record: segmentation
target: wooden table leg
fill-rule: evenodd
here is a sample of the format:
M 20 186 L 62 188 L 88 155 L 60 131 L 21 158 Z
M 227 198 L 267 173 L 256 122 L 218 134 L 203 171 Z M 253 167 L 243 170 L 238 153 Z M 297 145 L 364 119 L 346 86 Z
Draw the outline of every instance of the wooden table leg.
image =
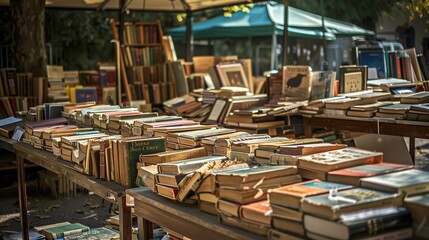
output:
M 415 151 L 416 153 L 415 149 L 416 151 L 415 146 L 415 139 L 414 137 L 410 137 L 409 140 L 409 149 L 410 155 L 414 165 L 416 164 L 415 159 Z
M 150 240 L 148 239 L 153 239 L 153 227 L 152 222 L 146 219 L 147 218 L 142 218 L 143 237 L 139 239 Z M 139 225 L 139 232 L 140 230 L 140 223 Z
M 23 240 L 28 240 L 29 238 L 29 231 L 28 212 L 27 197 L 26 186 L 25 171 L 24 162 L 24 158 L 18 155 L 17 156 L 16 158 L 17 162 L 17 171 L 18 183 L 19 199 L 21 214 L 21 226 L 23 234 Z
M 310 123 L 309 122 L 310 120 L 308 118 L 304 117 L 303 120 L 304 133 L 305 137 L 310 138 L 312 137 L 313 133 L 313 129 Z
M 123 240 L 130 240 L 132 239 L 131 212 L 131 207 L 126 206 L 126 197 L 125 195 L 121 197 L 119 197 L 118 202 L 119 213 L 120 223 L 119 229 L 120 231 L 120 239 Z

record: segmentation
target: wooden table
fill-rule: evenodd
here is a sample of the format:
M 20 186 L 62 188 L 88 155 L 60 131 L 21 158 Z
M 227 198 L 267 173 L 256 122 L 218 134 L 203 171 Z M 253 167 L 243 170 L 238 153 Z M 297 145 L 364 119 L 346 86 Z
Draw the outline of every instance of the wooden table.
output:
M 134 188 L 125 190 L 127 194 L 134 198 L 134 209 L 137 216 L 139 227 L 139 235 L 141 240 L 146 240 L 152 238 L 153 228 L 152 223 L 168 228 L 192 239 L 216 240 L 241 239 L 245 240 L 252 239 L 267 239 L 264 237 L 247 232 L 243 230 L 226 225 L 220 223 L 217 217 L 201 211 L 195 205 L 181 204 L 166 198 L 159 196 L 146 188 Z
M 27 160 L 55 173 L 60 174 L 71 180 L 73 182 L 93 192 L 99 196 L 113 203 L 118 204 L 120 219 L 120 230 L 121 240 L 127 240 L 131 239 L 131 208 L 126 206 L 126 201 L 125 188 L 118 184 L 102 180 L 77 172 L 74 168 L 74 163 L 65 161 L 56 156 L 51 153 L 35 149 L 30 145 L 19 142 L 15 142 L 13 145 L 17 160 L 19 197 L 21 210 L 21 221 L 23 232 L 23 239 L 28 239 L 28 231 L 29 227 L 27 211 L 28 213 L 25 175 L 24 160 Z
M 384 118 L 364 118 L 327 115 L 317 115 L 312 117 L 304 117 L 303 120 L 305 135 L 307 137 L 311 137 L 313 132 L 313 128 L 324 128 L 368 133 L 389 135 L 407 137 L 409 138 L 409 149 L 412 160 L 415 161 L 415 138 L 429 139 L 429 122 L 399 120 Z

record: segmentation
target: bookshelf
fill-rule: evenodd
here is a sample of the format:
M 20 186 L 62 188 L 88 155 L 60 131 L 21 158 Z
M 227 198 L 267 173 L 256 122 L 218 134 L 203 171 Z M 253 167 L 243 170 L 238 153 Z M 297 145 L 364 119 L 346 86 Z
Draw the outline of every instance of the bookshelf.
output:
M 163 101 L 176 97 L 175 84 L 173 78 L 171 78 L 171 72 L 168 66 L 165 47 L 163 44 L 163 32 L 159 21 L 152 22 L 126 22 L 124 32 L 124 42 L 121 46 L 120 56 L 120 71 L 122 78 L 122 84 L 127 101 L 138 100 L 145 100 L 147 104 L 157 105 L 161 105 Z M 112 30 L 114 39 L 119 41 L 118 23 L 111 18 L 110 23 Z

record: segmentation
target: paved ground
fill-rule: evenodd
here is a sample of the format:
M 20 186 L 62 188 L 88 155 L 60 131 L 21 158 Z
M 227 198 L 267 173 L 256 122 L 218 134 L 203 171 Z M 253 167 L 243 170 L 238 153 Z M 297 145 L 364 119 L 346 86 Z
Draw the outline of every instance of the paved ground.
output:
M 67 221 L 72 222 L 79 222 L 90 227 L 99 227 L 104 226 L 105 221 L 111 215 L 109 214 L 110 202 L 105 201 L 103 204 L 102 198 L 95 195 L 84 193 L 78 193 L 76 197 L 61 197 L 54 199 L 50 194 L 38 192 L 35 179 L 27 182 L 27 188 L 30 214 L 29 217 L 30 227 L 45 225 L 57 222 Z M 11 186 L 0 189 L 0 215 L 19 213 L 18 190 L 16 183 Z M 6 222 L 6 224 L 0 224 L 0 232 L 16 231 L 20 231 L 21 227 L 19 218 L 15 218 Z

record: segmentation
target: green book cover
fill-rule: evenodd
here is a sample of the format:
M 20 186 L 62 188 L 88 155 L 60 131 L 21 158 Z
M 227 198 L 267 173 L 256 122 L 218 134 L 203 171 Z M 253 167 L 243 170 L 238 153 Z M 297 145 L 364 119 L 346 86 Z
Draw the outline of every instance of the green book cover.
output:
M 80 233 L 85 231 L 89 231 L 89 227 L 79 223 L 74 223 L 66 225 L 57 227 L 55 227 L 42 230 L 42 233 L 49 239 L 56 239 L 65 237 L 73 234 Z
M 428 191 L 429 187 L 429 172 L 424 171 L 415 169 L 408 170 L 397 172 L 371 177 L 361 179 L 361 184 L 366 187 L 375 189 L 383 191 L 394 192 L 403 192 L 409 195 L 414 194 L 420 193 Z
M 160 137 L 155 137 L 151 138 L 146 138 L 127 140 L 122 141 L 124 149 L 124 160 L 126 164 L 128 175 L 128 187 L 137 187 L 135 182 L 137 175 L 136 163 L 138 162 L 141 154 L 150 154 L 155 153 L 162 152 L 166 150 L 166 146 L 165 139 Z
M 95 228 L 83 233 L 76 234 L 64 237 L 64 240 L 82 240 L 86 239 L 97 240 L 106 240 L 117 239 L 121 238 L 119 232 L 103 227 L 98 227 L 100 228 Z

